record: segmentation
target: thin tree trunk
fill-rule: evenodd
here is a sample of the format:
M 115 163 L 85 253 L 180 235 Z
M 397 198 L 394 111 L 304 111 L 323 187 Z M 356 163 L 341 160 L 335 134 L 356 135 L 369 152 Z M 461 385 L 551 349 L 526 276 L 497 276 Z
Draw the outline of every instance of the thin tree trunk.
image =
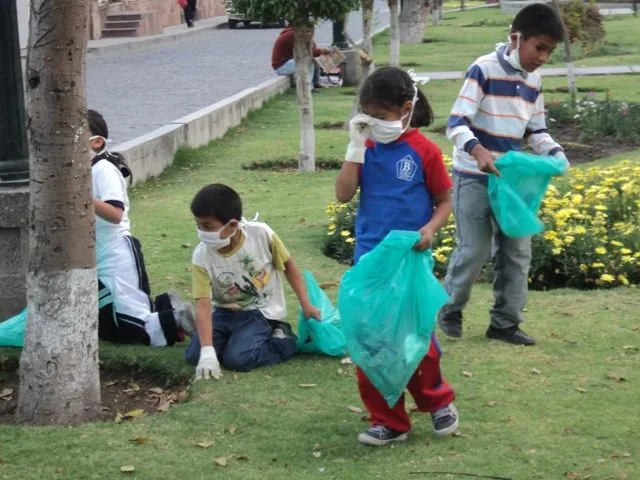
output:
M 436 27 L 439 23 L 438 2 L 438 0 L 433 0 L 432 3 L 431 9 L 432 17 L 432 25 Z
M 465 0 L 460 0 L 460 8 L 463 12 L 465 9 Z
M 564 26 L 564 37 L 563 41 L 564 47 L 564 59 L 566 64 L 567 72 L 568 91 L 571 97 L 572 103 L 575 102 L 575 98 L 577 94 L 576 81 L 575 73 L 572 58 L 569 34 L 568 30 L 564 22 L 561 9 L 558 0 L 553 0 L 554 7 Z
M 424 33 L 428 9 L 429 0 L 405 0 L 399 17 L 400 33 L 400 42 L 403 44 L 418 44 L 422 43 L 424 37 Z
M 97 321 L 97 287 L 94 218 L 86 112 L 85 69 L 87 41 L 88 0 L 31 0 L 29 51 L 27 63 L 28 106 L 31 168 L 30 198 L 30 245 L 27 280 L 28 296 L 28 318 L 25 344 L 20 363 L 20 392 L 16 418 L 18 422 L 32 424 L 75 424 L 95 418 L 100 405 Z
M 313 120 L 313 103 L 311 94 L 313 69 L 312 47 L 313 29 L 307 25 L 295 25 L 295 43 L 294 54 L 296 65 L 296 86 L 299 109 L 300 125 L 300 139 L 299 170 L 309 172 L 315 171 L 315 134 Z
M 439 0 L 439 8 L 438 10 L 439 20 L 438 24 L 440 24 L 441 20 L 442 22 L 444 18 L 444 13 L 443 0 Z
M 400 63 L 400 58 L 399 15 L 400 11 L 399 0 L 389 0 L 390 19 L 391 37 L 390 44 L 389 65 L 395 67 L 399 67 Z

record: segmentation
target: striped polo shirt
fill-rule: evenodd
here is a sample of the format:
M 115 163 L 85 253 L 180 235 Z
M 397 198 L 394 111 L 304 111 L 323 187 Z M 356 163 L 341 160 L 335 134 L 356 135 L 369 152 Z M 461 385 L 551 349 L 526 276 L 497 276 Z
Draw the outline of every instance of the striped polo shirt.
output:
M 476 60 L 467 71 L 463 86 L 453 107 L 447 125 L 447 136 L 454 144 L 454 170 L 463 173 L 484 175 L 478 170 L 476 161 L 470 154 L 473 147 L 479 143 L 492 152 L 495 158 L 509 151 L 520 151 L 525 137 L 533 150 L 540 155 L 554 155 L 563 151 L 562 147 L 549 135 L 545 120 L 545 111 L 541 85 L 541 76 L 537 71 L 530 73 L 516 69 L 505 59 L 508 52 L 508 45 L 500 45 L 497 50 Z

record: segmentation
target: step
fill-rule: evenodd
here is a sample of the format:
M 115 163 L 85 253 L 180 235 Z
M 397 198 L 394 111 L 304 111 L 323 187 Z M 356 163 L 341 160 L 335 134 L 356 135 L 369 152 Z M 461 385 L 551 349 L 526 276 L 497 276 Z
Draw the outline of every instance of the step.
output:
M 117 21 L 107 20 L 103 28 L 108 29 L 122 29 L 139 28 L 141 22 L 137 20 L 125 21 Z
M 138 37 L 138 28 L 106 28 L 102 30 L 102 38 L 127 37 Z
M 113 14 L 107 15 L 106 21 L 129 21 L 142 20 L 142 15 L 139 13 L 121 13 L 117 14 Z

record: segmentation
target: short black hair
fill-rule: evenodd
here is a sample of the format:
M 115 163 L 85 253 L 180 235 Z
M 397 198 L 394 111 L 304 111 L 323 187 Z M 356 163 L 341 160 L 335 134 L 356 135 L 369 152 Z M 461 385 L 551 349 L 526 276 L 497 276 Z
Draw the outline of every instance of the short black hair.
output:
M 194 217 L 212 217 L 225 224 L 233 220 L 241 220 L 242 216 L 242 202 L 240 197 L 236 191 L 226 185 L 220 184 L 211 184 L 204 187 L 196 194 L 191 203 L 191 211 Z
M 385 108 L 393 108 L 402 106 L 405 102 L 413 99 L 416 87 L 418 90 L 418 96 L 409 126 L 416 128 L 429 126 L 433 122 L 434 115 L 426 97 L 418 87 L 407 72 L 395 67 L 384 67 L 376 70 L 366 79 L 359 91 L 359 102 L 361 106 L 373 105 Z
M 511 29 L 511 33 L 520 32 L 525 39 L 534 36 L 539 36 L 544 35 L 548 36 L 557 42 L 561 42 L 564 38 L 565 30 L 563 22 L 561 18 L 555 9 L 543 3 L 534 3 L 525 7 L 517 13 L 512 23 Z
M 87 113 L 89 129 L 92 135 L 98 135 L 103 137 L 106 139 L 109 135 L 108 127 L 106 122 L 103 116 L 98 112 L 94 110 L 88 109 Z

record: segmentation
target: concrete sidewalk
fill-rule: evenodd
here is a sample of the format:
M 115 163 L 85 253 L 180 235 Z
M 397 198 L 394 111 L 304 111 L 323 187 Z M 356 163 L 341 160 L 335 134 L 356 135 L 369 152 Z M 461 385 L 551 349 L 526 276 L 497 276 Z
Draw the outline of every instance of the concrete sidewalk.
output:
M 634 74 L 640 74 L 640 65 L 632 65 L 630 66 L 578 67 L 574 68 L 574 72 L 578 76 L 607 75 Z M 465 71 L 440 71 L 438 72 L 417 72 L 416 77 L 420 80 L 460 80 L 465 76 Z M 542 76 L 564 76 L 568 73 L 566 68 L 542 68 L 541 71 Z

